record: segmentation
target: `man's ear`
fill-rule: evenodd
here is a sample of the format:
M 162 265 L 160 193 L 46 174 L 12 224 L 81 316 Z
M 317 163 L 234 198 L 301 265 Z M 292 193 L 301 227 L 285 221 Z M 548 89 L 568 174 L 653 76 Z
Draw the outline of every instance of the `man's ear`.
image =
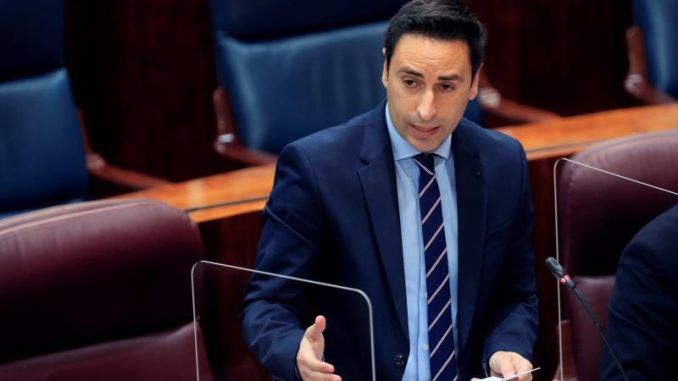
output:
M 484 64 L 482 62 L 481 64 L 477 71 L 473 77 L 469 94 L 469 100 L 471 100 L 475 99 L 478 94 L 479 85 L 480 79 L 480 74 L 482 70 Z
M 385 88 L 386 86 L 387 88 L 388 76 L 388 67 L 386 57 L 386 52 L 385 48 L 382 48 L 382 54 L 384 58 L 383 65 L 382 78 L 382 82 Z

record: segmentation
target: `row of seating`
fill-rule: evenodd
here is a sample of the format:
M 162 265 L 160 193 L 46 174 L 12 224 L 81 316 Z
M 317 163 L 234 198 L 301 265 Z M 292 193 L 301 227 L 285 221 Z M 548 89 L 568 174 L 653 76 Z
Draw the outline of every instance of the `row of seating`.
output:
M 113 379 L 194 379 L 193 338 L 190 311 L 188 267 L 203 256 L 195 228 L 182 213 L 157 204 L 105 202 L 74 205 L 24 215 L 0 222 L 0 267 L 6 271 L 0 286 L 0 305 L 7 306 L 1 321 L 4 348 L 0 349 L 0 379 L 89 379 L 107 374 Z M 369 55 L 359 49 L 378 52 L 385 21 L 403 1 L 378 1 L 352 8 L 320 2 L 312 12 L 323 17 L 308 19 L 293 17 L 303 4 L 270 4 L 261 9 L 261 2 L 213 1 L 212 6 L 221 89 L 214 92 L 221 132 L 219 146 L 225 154 L 251 164 L 270 161 L 272 157 L 250 149 L 275 154 L 287 141 L 340 121 L 368 108 L 385 96 L 378 80 L 382 61 L 379 54 Z M 8 11 L 0 12 L 1 35 L 18 37 L 2 40 L 0 60 L 0 132 L 0 213 L 15 213 L 49 205 L 89 199 L 91 176 L 102 177 L 130 190 L 159 185 L 165 181 L 112 168 L 90 150 L 70 90 L 63 59 L 63 21 L 60 1 L 7 1 Z M 579 199 L 596 192 L 583 192 L 574 198 L 574 205 L 587 205 L 591 225 L 574 224 L 562 235 L 564 263 L 575 271 L 584 291 L 596 296 L 598 308 L 604 308 L 611 280 L 586 277 L 612 274 L 619 252 L 601 250 L 578 228 L 606 226 L 609 217 L 597 220 L 596 203 Z M 646 102 L 671 101 L 676 94 L 674 73 L 660 60 L 645 63 L 637 28 L 629 32 L 631 67 L 627 86 Z M 647 52 L 671 52 L 675 47 L 666 31 L 670 23 L 657 23 L 657 16 L 675 15 L 676 8 L 663 1 L 633 3 L 650 18 L 637 17 L 645 32 Z M 596 349 L 582 311 L 571 305 L 576 344 L 582 381 L 595 374 Z M 644 164 L 635 175 L 649 176 L 647 182 L 655 181 L 646 168 L 675 168 L 675 148 L 658 150 L 660 159 L 655 165 L 624 151 L 629 163 Z M 636 228 L 666 203 L 652 204 L 623 229 Z M 564 221 L 581 221 L 577 206 L 559 205 Z M 562 177 L 563 186 L 587 182 L 576 172 Z M 617 164 L 587 159 L 586 155 L 576 158 L 617 172 Z M 656 144 L 675 144 L 675 139 L 660 135 Z M 476 110 L 491 111 L 492 102 L 481 103 Z M 178 240 L 186 234 L 194 236 L 185 247 Z M 615 230 L 619 248 L 627 235 Z M 270 14 L 286 21 L 272 25 Z M 677 188 L 675 179 L 669 178 L 668 188 Z M 167 239 L 163 244 L 147 237 Z M 178 228 L 168 221 L 183 221 Z M 665 9 L 654 8 L 650 5 L 664 4 Z M 632 197 L 618 205 L 625 208 Z M 210 379 L 209 371 L 200 379 Z M 310 76 L 314 81 L 299 81 Z M 304 127 L 298 131 L 288 126 Z
M 272 158 L 260 152 L 276 154 L 288 142 L 322 128 L 337 124 L 363 112 L 379 102 L 385 95 L 380 79 L 383 61 L 380 51 L 388 19 L 406 0 L 307 2 L 300 0 L 294 2 L 221 0 L 210 0 L 219 84 L 214 96 L 219 130 L 217 149 L 227 157 L 251 164 L 269 162 Z M 669 102 L 678 96 L 678 72 L 671 67 L 678 55 L 675 21 L 678 17 L 678 6 L 673 0 L 631 0 L 637 25 L 628 31 L 630 69 L 625 87 L 642 102 Z M 558 115 L 503 99 L 486 78 L 482 78 L 479 100 L 470 103 L 465 116 L 481 123 L 483 112 L 492 113 L 517 122 L 537 121 L 552 118 Z
M 167 181 L 112 166 L 90 148 L 78 111 L 74 103 L 64 59 L 63 9 L 61 1 L 43 0 L 11 0 L 0 3 L 0 111 L 0 217 L 53 205 L 90 199 L 93 195 L 104 196 L 114 192 L 128 192 L 165 184 Z
M 297 0 L 292 2 L 229 0 L 210 0 L 219 85 L 214 95 L 218 124 L 217 150 L 227 157 L 249 165 L 271 162 L 285 143 L 325 127 L 337 124 L 370 108 L 385 96 L 380 77 L 383 61 L 380 49 L 388 19 L 406 0 L 388 0 L 348 3 L 344 1 L 312 2 Z M 68 75 L 64 67 L 63 12 L 61 1 L 32 0 L 28 1 L 3 1 L 0 24 L 4 38 L 0 40 L 0 117 L 3 123 L 0 156 L 0 216 L 51 205 L 91 198 L 90 181 L 120 191 L 130 191 L 163 184 L 162 180 L 112 167 L 90 148 L 71 95 Z M 629 31 L 630 74 L 626 83 L 630 92 L 647 102 L 672 100 L 678 93 L 678 75 L 670 65 L 678 54 L 671 21 L 678 17 L 678 7 L 670 0 L 632 0 L 639 27 Z M 482 78 L 480 99 L 470 104 L 465 116 L 481 121 L 483 112 L 490 112 L 518 122 L 558 117 L 552 113 L 517 104 L 501 97 L 486 78 Z

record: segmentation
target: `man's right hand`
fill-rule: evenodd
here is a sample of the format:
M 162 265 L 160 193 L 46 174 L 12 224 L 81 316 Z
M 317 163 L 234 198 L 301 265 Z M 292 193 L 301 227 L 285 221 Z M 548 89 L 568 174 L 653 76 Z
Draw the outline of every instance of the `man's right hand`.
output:
M 323 361 L 324 343 L 323 333 L 326 327 L 326 320 L 324 316 L 317 316 L 314 323 L 306 330 L 301 342 L 299 348 L 296 358 L 296 362 L 299 373 L 304 381 L 341 381 L 341 377 L 335 374 L 334 366 Z

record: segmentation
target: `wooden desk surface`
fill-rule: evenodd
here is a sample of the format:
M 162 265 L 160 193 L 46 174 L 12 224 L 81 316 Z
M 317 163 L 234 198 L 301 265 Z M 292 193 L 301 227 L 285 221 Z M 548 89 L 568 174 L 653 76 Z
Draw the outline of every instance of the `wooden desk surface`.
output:
M 198 223 L 219 219 L 223 219 L 239 215 L 262 210 L 272 187 L 274 174 L 274 165 L 267 165 L 228 172 L 175 184 L 170 184 L 119 196 L 115 198 L 144 198 L 162 201 L 181 209 L 187 210 L 192 220 Z
M 678 102 L 673 104 L 646 106 L 606 111 L 569 117 L 553 121 L 500 128 L 498 130 L 519 140 L 525 148 L 528 160 L 534 160 L 568 156 L 589 145 L 610 139 L 647 132 L 660 131 L 678 128 Z
M 560 120 L 541 123 L 535 123 L 496 129 L 521 141 L 530 161 L 567 156 L 587 146 L 604 140 L 646 132 L 666 130 L 678 128 L 678 103 L 665 105 L 647 106 L 601 112 L 564 118 Z M 118 198 L 148 198 L 163 201 L 182 209 L 187 209 L 191 218 L 199 223 L 262 210 L 273 183 L 274 165 L 268 165 L 229 172 L 176 184 L 170 184 L 147 190 L 123 195 Z M 219 203 L 226 204 L 194 211 L 190 209 Z

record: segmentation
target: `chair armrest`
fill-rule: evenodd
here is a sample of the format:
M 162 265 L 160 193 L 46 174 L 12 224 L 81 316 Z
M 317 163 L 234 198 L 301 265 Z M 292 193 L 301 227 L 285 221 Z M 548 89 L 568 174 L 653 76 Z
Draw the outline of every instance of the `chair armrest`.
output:
M 90 184 L 92 193 L 98 198 L 113 196 L 118 194 L 132 192 L 170 183 L 169 181 L 118 167 L 108 164 L 103 157 L 94 151 L 91 145 L 85 124 L 85 118 L 82 110 L 78 109 L 77 112 L 85 150 L 85 157 L 87 170 L 90 176 Z
M 627 92 L 643 103 L 648 104 L 670 103 L 677 101 L 673 97 L 653 87 L 648 79 L 646 65 L 645 50 L 642 31 L 639 26 L 633 25 L 627 29 L 626 34 L 627 47 L 629 66 L 629 70 L 624 82 L 624 86 Z
M 87 168 L 93 183 L 93 189 L 98 195 L 102 193 L 106 196 L 119 193 L 123 193 L 141 190 L 171 183 L 166 180 L 114 166 L 109 164 L 97 153 L 91 152 L 86 155 L 86 162 Z
M 486 112 L 502 118 L 512 123 L 525 123 L 545 121 L 562 118 L 559 114 L 549 111 L 522 104 L 507 98 L 503 97 L 499 91 L 493 87 L 487 85 L 480 88 L 478 96 L 481 107 Z
M 228 160 L 246 166 L 256 166 L 269 164 L 273 163 L 277 160 L 277 156 L 266 152 L 250 149 L 241 144 L 234 135 L 220 135 L 214 143 L 214 147 L 217 153 Z
M 254 166 L 268 164 L 272 163 L 276 161 L 276 155 L 260 151 L 250 149 L 243 145 L 237 135 L 235 129 L 235 125 L 232 112 L 226 91 L 219 87 L 213 93 L 213 100 L 217 122 L 218 135 L 214 143 L 214 148 L 219 155 L 238 164 L 249 166 Z

